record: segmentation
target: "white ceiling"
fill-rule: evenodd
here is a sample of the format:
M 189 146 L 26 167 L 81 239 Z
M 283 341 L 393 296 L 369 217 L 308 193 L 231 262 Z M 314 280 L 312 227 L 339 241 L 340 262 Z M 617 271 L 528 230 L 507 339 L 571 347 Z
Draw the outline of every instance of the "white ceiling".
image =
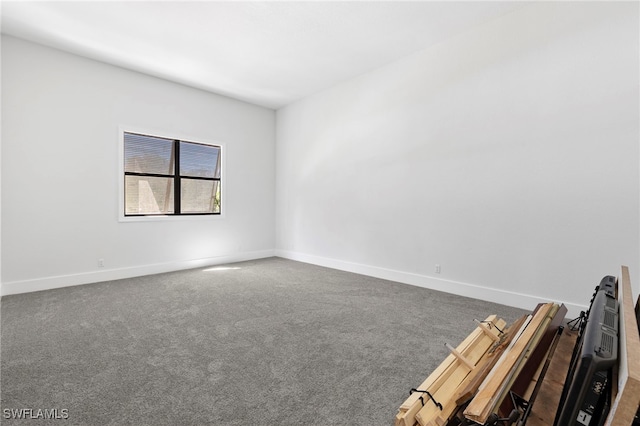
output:
M 1 7 L 3 33 L 123 67 L 275 109 L 311 94 L 431 46 L 523 5 L 512 1 L 498 2 L 442 2 L 356 1 L 313 2 L 161 1 L 53 2 L 3 1 Z

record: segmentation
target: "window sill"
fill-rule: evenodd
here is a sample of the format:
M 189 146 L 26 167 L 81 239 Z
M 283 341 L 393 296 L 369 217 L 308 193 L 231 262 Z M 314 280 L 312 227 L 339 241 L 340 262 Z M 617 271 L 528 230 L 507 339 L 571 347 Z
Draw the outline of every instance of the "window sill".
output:
M 219 214 L 211 215 L 170 215 L 162 216 L 164 215 L 150 216 L 126 216 L 120 215 L 118 221 L 127 223 L 144 222 L 153 222 L 176 221 L 205 221 L 222 220 L 225 218 L 223 213 Z

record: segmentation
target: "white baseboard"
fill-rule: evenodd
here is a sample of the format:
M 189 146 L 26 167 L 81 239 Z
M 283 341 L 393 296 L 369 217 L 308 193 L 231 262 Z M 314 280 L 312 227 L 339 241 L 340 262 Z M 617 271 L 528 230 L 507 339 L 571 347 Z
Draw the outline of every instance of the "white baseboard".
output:
M 531 311 L 539 303 L 554 301 L 542 297 L 514 292 L 434 277 L 379 267 L 284 250 L 276 249 L 239 253 L 215 257 L 113 269 L 107 269 L 98 271 L 0 283 L 0 296 L 24 293 L 133 277 L 222 264 L 277 256 L 288 259 L 355 273 L 468 297 L 494 302 Z M 586 311 L 587 306 L 560 301 L 555 302 L 564 303 L 568 310 L 567 318 L 577 318 L 582 310 Z
M 581 311 L 587 311 L 587 306 L 547 299 L 542 297 L 514 292 L 477 285 L 412 273 L 333 259 L 284 250 L 277 249 L 274 254 L 279 257 L 369 276 L 421 287 L 458 295 L 502 304 L 528 310 L 534 309 L 538 303 L 554 302 L 559 303 L 564 303 L 568 311 L 566 317 L 570 319 L 578 317 Z
M 275 250 L 263 250 L 199 259 L 188 260 L 114 269 L 106 269 L 94 272 L 89 272 L 9 282 L 3 282 L 0 287 L 0 296 L 39 291 L 71 286 L 108 281 L 187 269 L 265 258 L 275 256 Z

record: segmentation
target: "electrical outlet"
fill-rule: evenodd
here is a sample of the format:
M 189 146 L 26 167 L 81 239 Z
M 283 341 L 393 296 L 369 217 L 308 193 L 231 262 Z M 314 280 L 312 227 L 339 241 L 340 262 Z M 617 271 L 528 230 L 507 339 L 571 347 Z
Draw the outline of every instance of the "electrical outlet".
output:
M 439 273 L 437 274 L 441 273 L 441 268 L 440 264 L 435 264 L 435 273 Z
M 97 263 L 98 267 L 104 267 L 104 259 L 101 258 L 97 260 Z

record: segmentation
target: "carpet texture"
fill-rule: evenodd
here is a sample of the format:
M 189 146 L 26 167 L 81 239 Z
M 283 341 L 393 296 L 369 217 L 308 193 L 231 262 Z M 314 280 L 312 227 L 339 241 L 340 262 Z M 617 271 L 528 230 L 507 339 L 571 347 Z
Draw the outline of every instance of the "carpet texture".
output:
M 510 322 L 525 313 L 519 309 L 278 258 L 260 260 L 3 297 L 1 309 L 1 386 L 0 403 L 2 424 L 138 425 L 390 425 L 401 402 L 447 355 L 446 342 L 456 346 L 477 326 L 473 321 L 494 313 Z M 38 409 L 69 418 L 58 420 L 35 419 L 19 420 L 5 418 L 11 410 L 30 409 L 29 416 L 38 417 Z

